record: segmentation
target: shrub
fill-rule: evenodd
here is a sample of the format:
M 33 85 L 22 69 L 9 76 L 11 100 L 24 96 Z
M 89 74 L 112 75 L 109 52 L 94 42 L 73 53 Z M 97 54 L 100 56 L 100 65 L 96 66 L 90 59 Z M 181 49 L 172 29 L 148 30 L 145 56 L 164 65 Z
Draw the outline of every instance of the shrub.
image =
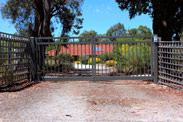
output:
M 108 60 L 106 63 L 106 65 L 111 66 L 113 66 L 117 64 L 117 61 L 112 60 Z
M 73 63 L 77 64 L 81 64 L 81 62 L 80 61 L 76 61 Z
M 94 59 L 96 60 L 96 63 L 101 63 L 101 59 L 99 58 Z M 92 64 L 92 58 L 90 58 L 88 62 L 88 64 Z
M 115 54 L 109 53 L 103 53 L 102 55 L 98 56 L 102 61 L 104 63 L 108 60 L 114 60 L 114 56 L 113 55 Z
M 73 70 L 73 65 L 72 67 L 71 62 L 73 61 L 73 57 L 69 54 L 63 53 L 61 54 L 57 55 L 59 56 L 51 57 L 49 56 L 45 58 L 45 68 L 48 70 L 54 70 L 62 72 L 68 72 L 69 70 Z
M 73 61 L 73 57 L 69 54 L 65 53 L 63 53 L 59 54 L 57 57 L 56 55 L 56 60 L 60 63 L 58 64 L 71 62 Z M 53 58 L 54 60 L 54 57 Z
M 146 72 L 149 68 L 150 67 L 149 60 L 151 59 L 151 55 L 150 51 L 151 51 L 150 47 L 147 45 L 143 46 L 139 44 L 136 45 L 128 46 L 128 49 L 126 45 L 126 51 L 123 46 L 122 46 L 120 50 L 121 50 L 122 54 L 118 55 L 118 62 L 117 66 L 118 72 L 132 73 L 137 72 L 139 73 L 140 71 L 142 72 Z
M 85 55 L 81 55 L 79 58 L 79 61 L 83 64 L 88 64 L 88 59 L 89 61 L 90 57 Z

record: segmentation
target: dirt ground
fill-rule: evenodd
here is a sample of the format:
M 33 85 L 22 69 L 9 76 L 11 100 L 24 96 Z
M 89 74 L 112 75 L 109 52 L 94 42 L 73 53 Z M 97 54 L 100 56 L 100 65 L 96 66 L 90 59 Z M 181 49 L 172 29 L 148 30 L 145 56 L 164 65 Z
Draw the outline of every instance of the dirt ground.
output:
M 154 84 L 150 82 L 140 81 L 115 81 L 99 82 L 95 83 L 87 81 L 69 81 L 65 82 L 43 82 L 35 85 L 31 87 L 25 89 L 18 92 L 8 92 L 0 93 L 0 122 L 49 122 L 72 121 L 112 121 L 149 121 L 147 122 L 156 121 L 183 121 L 183 92 L 179 91 L 163 86 Z

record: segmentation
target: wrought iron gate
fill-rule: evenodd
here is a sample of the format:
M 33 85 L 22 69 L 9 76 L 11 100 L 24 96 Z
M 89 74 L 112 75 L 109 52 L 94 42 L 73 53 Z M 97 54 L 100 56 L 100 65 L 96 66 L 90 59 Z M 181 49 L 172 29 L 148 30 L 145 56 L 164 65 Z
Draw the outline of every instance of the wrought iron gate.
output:
M 39 78 L 43 80 L 53 80 L 51 81 L 60 80 L 58 81 L 65 80 L 94 80 L 92 81 L 101 80 L 134 80 L 132 79 L 139 80 L 153 80 L 153 53 L 152 37 L 66 37 L 52 38 L 43 37 L 39 38 L 35 38 L 36 45 L 37 73 Z
M 175 88 L 182 89 L 183 83 L 182 66 L 183 68 L 183 41 L 161 41 L 161 38 L 156 36 L 152 37 L 60 37 L 56 38 L 48 37 L 32 38 L 26 37 L 22 37 L 15 35 L 0 32 L 0 88 L 7 88 L 10 86 L 26 83 L 30 83 L 37 80 L 52 80 L 50 81 L 59 80 L 90 80 L 94 81 L 101 80 L 152 80 L 156 83 L 167 85 Z

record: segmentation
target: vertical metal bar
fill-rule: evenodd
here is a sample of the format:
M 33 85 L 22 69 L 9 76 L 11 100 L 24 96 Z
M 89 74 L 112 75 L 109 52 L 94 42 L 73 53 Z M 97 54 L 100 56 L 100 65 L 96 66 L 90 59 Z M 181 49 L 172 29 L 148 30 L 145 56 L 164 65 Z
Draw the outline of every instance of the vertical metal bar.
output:
M 102 68 L 101 69 L 101 74 L 103 77 L 103 72 L 104 70 L 103 65 L 103 61 L 102 57 L 103 53 L 102 52 L 100 57 L 99 57 L 101 60 L 101 64 Z M 103 47 L 104 43 L 101 42 L 101 47 L 104 52 Z
M 93 82 L 96 82 L 96 48 L 95 41 L 95 37 L 92 37 L 92 43 L 93 47 L 92 45 L 93 49 L 92 52 L 93 52 L 92 65 L 93 69 L 92 67 L 93 75 Z
M 153 69 L 154 70 L 153 66 L 154 64 L 153 65 L 154 61 L 154 57 L 153 59 L 154 53 L 154 41 L 152 37 L 151 38 L 151 61 L 150 59 L 151 63 L 151 76 L 155 76 L 154 75 Z
M 56 46 L 57 48 L 57 45 L 56 44 L 52 45 L 54 46 L 56 50 L 55 51 L 53 57 L 53 75 L 57 76 L 56 75 L 56 70 L 58 66 L 57 65 L 57 59 L 55 58 L 59 57 L 59 51 L 58 54 L 56 54 L 57 50 Z M 60 48 L 59 46 L 58 44 L 58 48 Z M 59 50 L 61 49 L 57 49 Z M 54 41 L 55 41 L 55 40 L 54 39 Z
M 146 72 L 145 63 L 146 65 L 146 53 L 145 46 L 146 46 L 144 42 L 144 76 Z
M 132 44 L 132 56 L 133 58 L 131 59 L 134 59 L 134 44 Z M 135 69 L 135 63 L 134 65 L 135 60 L 133 60 L 132 62 L 133 66 L 132 64 L 133 68 L 134 69 Z M 133 71 L 132 73 L 134 74 L 134 70 Z M 136 59 L 136 61 L 137 61 L 137 60 Z
M 39 57 L 38 55 L 39 59 L 39 68 L 38 71 L 39 69 L 39 74 L 40 76 L 41 68 L 41 46 L 43 45 L 40 45 L 39 48 Z
M 80 50 L 81 54 L 81 61 L 83 60 L 83 57 L 82 52 L 83 54 L 82 49 L 82 43 L 80 44 L 81 46 L 81 50 L 80 48 L 81 52 Z M 83 76 L 83 72 L 82 67 L 83 69 L 83 63 L 81 62 L 81 75 Z M 85 39 L 86 41 L 86 38 Z
M 90 55 L 91 51 L 90 50 L 93 48 L 90 47 L 92 42 L 91 38 L 90 37 L 89 49 L 89 59 L 88 62 L 89 66 L 89 70 L 91 70 L 90 67 L 90 62 L 89 64 L 90 60 L 90 59 L 92 55 Z
M 29 48 L 29 50 L 28 53 L 26 55 L 27 58 L 26 58 L 27 61 L 26 61 L 28 64 L 27 65 L 28 74 L 27 74 L 27 80 L 29 82 L 32 80 L 30 79 L 31 71 L 30 71 L 30 59 L 29 59 L 29 55 L 30 55 L 30 44 L 31 42 L 29 42 L 29 44 L 28 43 L 25 43 L 27 48 Z M 30 40 L 29 40 L 30 41 Z
M 79 52 L 78 44 L 79 45 L 77 42 L 77 48 L 76 46 L 77 50 L 77 58 L 81 59 L 78 57 L 80 56 L 78 52 Z M 78 73 L 78 75 L 81 75 L 81 71 L 79 70 Z M 80 65 L 82 65 L 77 63 L 77 68 L 79 69 L 79 64 Z M 81 60 L 80 61 L 82 64 Z
M 110 52 L 111 49 L 111 43 L 113 45 L 113 43 L 111 42 L 109 43 L 109 60 L 111 60 L 112 52 Z M 111 73 L 111 68 L 109 67 L 109 73 L 108 74 L 110 74 Z M 113 56 L 112 58 L 114 58 Z M 113 48 L 115 48 L 113 47 Z M 112 60 L 113 60 L 113 59 Z
M 75 49 L 74 51 L 75 47 L 75 44 L 71 44 L 73 45 L 73 54 L 74 60 L 73 58 L 74 65 L 74 69 L 73 67 L 74 73 L 76 72 L 75 67 L 76 63 L 75 65 L 75 58 L 76 54 L 75 56 Z M 74 39 L 73 37 L 73 41 L 74 43 Z M 77 62 L 78 60 L 79 59 L 76 60 Z
M 140 69 L 140 75 L 142 75 L 142 66 L 141 68 L 142 64 L 141 66 L 142 62 L 142 58 L 141 55 L 142 57 L 141 52 L 141 42 L 140 44 L 140 67 L 139 65 Z
M 47 54 L 46 61 L 46 73 L 45 76 L 48 72 L 49 74 L 49 65 L 50 57 L 52 53 L 52 51 L 53 49 L 50 50 L 50 56 L 48 52 Z M 45 45 L 47 46 L 48 49 L 49 47 L 49 45 Z
M 87 42 L 85 45 L 85 71 L 86 69 L 86 63 L 87 65 L 86 58 L 86 50 Z M 86 38 L 85 41 L 86 43 Z
M 8 36 L 8 60 L 9 70 L 11 70 L 11 47 L 12 47 L 10 38 Z
M 126 63 L 127 65 L 126 60 L 127 62 L 126 51 L 126 45 L 128 44 L 124 44 L 125 52 L 125 74 L 127 74 L 126 67 Z
M 36 37 L 35 41 L 36 45 L 35 44 L 36 50 L 36 58 L 35 63 L 36 73 L 35 71 L 36 75 L 36 79 L 38 79 L 39 75 L 38 77 L 38 65 L 39 61 L 38 63 L 39 59 L 38 54 L 39 54 L 38 49 L 40 45 L 37 45 L 37 43 L 38 39 Z
M 136 43 L 136 61 L 137 59 L 136 64 L 136 75 L 138 75 L 138 63 L 140 62 L 137 62 L 141 60 L 138 59 L 138 51 L 137 46 L 138 48 L 138 43 Z
M 94 41 L 92 37 L 90 37 L 91 39 L 92 44 L 91 42 L 92 49 L 92 73 L 93 83 L 94 81 Z
M 94 43 L 94 66 L 95 64 L 94 69 L 94 82 L 96 82 L 96 65 L 97 67 L 96 62 L 96 39 L 97 38 L 93 37 Z
M 113 75 L 114 73 L 114 67 L 115 55 L 114 57 L 115 50 L 116 46 L 115 48 L 116 44 L 114 42 L 113 45 L 113 50 L 112 51 L 113 55 L 112 53 L 113 57 L 112 68 L 112 72 L 109 74 Z M 115 39 L 116 41 L 116 38 Z
M 130 51 L 131 53 L 130 48 L 130 44 L 128 44 L 128 61 L 129 59 L 128 64 L 128 71 L 130 76 L 130 71 L 131 73 L 130 69 L 131 67 L 130 66 L 130 62 L 131 56 L 130 58 L 131 54 Z
M 124 44 L 120 44 L 120 53 L 121 51 L 120 60 L 120 66 L 119 67 L 121 68 L 120 72 L 122 75 L 123 71 L 123 54 L 122 45 Z
M 147 62 L 148 64 L 147 64 L 147 67 L 148 67 L 147 69 L 148 69 L 148 76 L 150 75 L 150 62 L 151 62 L 151 59 L 149 59 L 150 56 L 150 49 L 149 49 L 150 48 L 148 44 L 148 59 L 147 59 Z M 148 43 L 149 44 L 149 43 Z
M 36 76 L 35 71 L 35 38 L 31 37 L 30 40 L 30 50 L 31 50 L 30 54 L 31 60 L 30 62 L 31 66 L 32 78 L 34 81 L 36 77 L 35 74 Z
M 105 58 L 104 56 L 105 61 L 104 59 L 105 63 L 105 70 L 106 70 L 105 74 L 106 76 L 108 72 L 107 63 L 106 65 L 107 59 L 108 54 L 109 56 L 109 52 L 108 52 L 106 47 L 107 43 L 105 43 L 105 56 L 104 54 Z M 110 43 L 109 42 L 109 44 L 110 44 Z
M 64 72 L 64 61 L 63 57 L 58 56 L 58 60 L 61 61 L 62 71 L 62 75 Z M 61 44 L 60 46 L 61 50 L 61 52 L 62 53 L 58 54 L 63 56 L 64 52 L 62 51 L 64 51 L 63 48 L 65 48 L 64 45 Z M 58 51 L 58 53 L 59 53 L 59 52 Z M 61 58 L 61 59 L 60 60 L 60 58 Z
M 68 48 L 66 43 L 65 51 L 66 51 L 65 55 L 66 53 L 65 60 L 65 65 L 64 63 L 65 67 L 65 73 L 69 73 L 67 72 L 68 68 L 68 64 L 66 63 L 68 63 L 67 59 L 68 61 L 67 57 L 68 53 L 67 52 L 67 48 Z
M 69 47 L 68 46 L 69 50 L 69 56 L 70 54 L 69 59 L 69 70 L 68 68 L 69 72 L 71 72 L 72 62 L 71 64 L 72 60 L 73 57 L 71 56 L 73 56 L 71 52 L 71 46 L 73 45 L 69 44 L 68 43 Z
M 45 45 L 43 45 L 42 52 L 42 75 L 46 74 L 45 73 Z

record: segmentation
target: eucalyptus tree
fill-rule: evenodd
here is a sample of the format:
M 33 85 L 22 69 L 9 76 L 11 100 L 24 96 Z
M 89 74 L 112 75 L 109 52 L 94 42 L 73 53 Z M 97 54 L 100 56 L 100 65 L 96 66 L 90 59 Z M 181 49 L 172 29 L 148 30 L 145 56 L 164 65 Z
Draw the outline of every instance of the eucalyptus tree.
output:
M 83 18 L 81 18 L 82 15 L 81 10 L 81 6 L 83 2 L 83 0 L 8 0 L 5 5 L 2 6 L 1 10 L 3 17 L 4 18 L 12 20 L 12 23 L 15 24 L 15 27 L 20 35 L 24 35 L 31 36 L 39 37 L 52 36 L 52 33 L 57 29 L 61 30 L 61 34 L 60 36 L 68 35 L 68 33 L 72 31 L 75 34 L 79 34 L 79 29 L 83 28 L 82 27 Z M 60 27 L 57 26 L 59 25 Z

